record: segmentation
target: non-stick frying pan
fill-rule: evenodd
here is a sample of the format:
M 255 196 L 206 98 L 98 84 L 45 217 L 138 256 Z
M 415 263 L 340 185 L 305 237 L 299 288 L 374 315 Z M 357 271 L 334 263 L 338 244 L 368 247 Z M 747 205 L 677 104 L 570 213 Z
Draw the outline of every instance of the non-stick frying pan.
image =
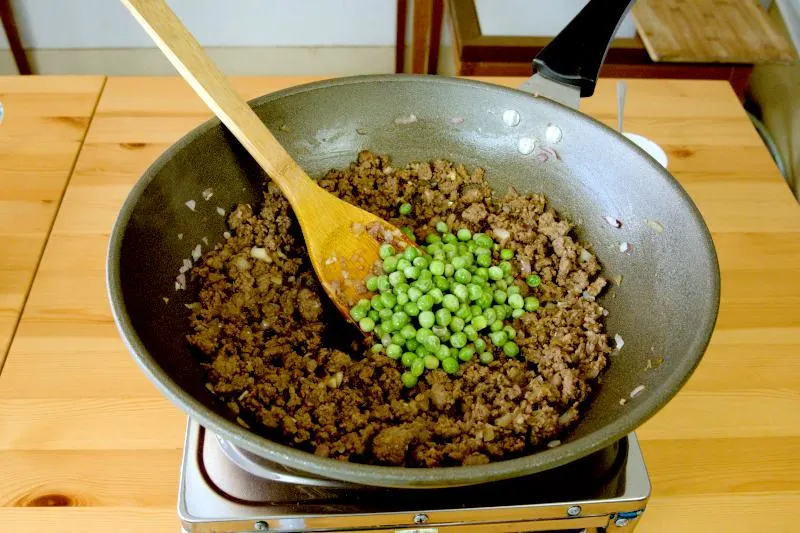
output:
M 545 193 L 550 203 L 577 225 L 579 237 L 593 244 L 609 278 L 622 277 L 622 283 L 607 291 L 601 301 L 608 310 L 607 331 L 624 339 L 624 346 L 614 356 L 584 417 L 557 447 L 515 459 L 483 465 L 426 469 L 360 465 L 327 459 L 277 443 L 237 424 L 233 414 L 205 388 L 206 374 L 184 340 L 188 331 L 187 304 L 197 299 L 193 290 L 175 291 L 177 270 L 199 242 L 220 243 L 227 228 L 215 209 L 260 201 L 265 175 L 216 118 L 193 130 L 158 158 L 130 192 L 112 232 L 108 254 L 107 281 L 114 316 L 125 342 L 141 367 L 167 397 L 203 425 L 231 443 L 277 464 L 308 474 L 366 485 L 413 488 L 466 485 L 530 474 L 573 461 L 618 440 L 658 411 L 684 384 L 702 357 L 716 320 L 719 296 L 719 273 L 713 243 L 698 210 L 671 175 L 631 142 L 607 127 L 560 102 L 577 104 L 578 95 L 590 96 L 613 33 L 632 1 L 593 0 L 533 62 L 538 73 L 524 88 L 540 95 L 471 81 L 439 77 L 395 75 L 344 78 L 296 87 L 254 99 L 252 106 L 285 147 L 312 176 L 347 165 L 362 148 L 391 155 L 396 166 L 415 160 L 443 158 L 485 168 L 492 187 Z M 530 148 L 530 138 L 546 145 L 549 126 L 556 156 L 545 158 Z M 213 188 L 213 201 L 201 201 L 201 191 Z M 620 229 L 608 223 L 606 216 L 623 222 Z M 185 206 L 189 199 L 197 199 L 195 212 Z

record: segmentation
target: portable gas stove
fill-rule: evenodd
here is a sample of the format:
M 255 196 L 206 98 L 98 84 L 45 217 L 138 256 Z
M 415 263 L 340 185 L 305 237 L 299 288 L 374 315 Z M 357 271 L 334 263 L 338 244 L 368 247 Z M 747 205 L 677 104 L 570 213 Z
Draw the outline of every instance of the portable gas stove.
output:
M 592 533 L 608 532 L 630 533 L 636 526 L 650 496 L 650 482 L 638 442 L 633 433 L 607 448 L 567 465 L 541 473 L 505 481 L 458 488 L 409 490 L 366 487 L 306 476 L 252 455 L 229 444 L 190 420 L 188 425 L 182 462 L 178 509 L 183 531 L 189 533 L 292 532 L 321 532 L 470 533 L 568 531 Z

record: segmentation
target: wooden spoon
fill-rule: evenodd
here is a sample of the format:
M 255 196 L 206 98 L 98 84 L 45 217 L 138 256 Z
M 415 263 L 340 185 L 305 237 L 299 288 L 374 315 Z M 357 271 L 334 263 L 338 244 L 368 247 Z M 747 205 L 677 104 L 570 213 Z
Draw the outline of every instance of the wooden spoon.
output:
M 385 221 L 332 195 L 317 185 L 290 156 L 250 107 L 229 84 L 192 35 L 163 0 L 121 0 L 193 89 L 276 183 L 290 203 L 300 223 L 312 264 L 323 287 L 339 310 L 349 319 L 349 310 L 357 300 L 367 294 L 363 284 L 379 254 L 379 246 L 388 239 L 398 251 L 414 244 L 399 230 Z

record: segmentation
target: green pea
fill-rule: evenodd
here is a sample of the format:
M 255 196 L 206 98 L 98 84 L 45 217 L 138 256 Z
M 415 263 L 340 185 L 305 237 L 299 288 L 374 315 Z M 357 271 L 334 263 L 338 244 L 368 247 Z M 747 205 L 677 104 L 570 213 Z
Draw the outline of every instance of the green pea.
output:
M 458 316 L 452 318 L 449 327 L 451 331 L 456 332 L 460 332 L 464 329 L 465 325 L 465 320 Z M 452 335 L 451 340 L 452 342 Z
M 541 277 L 536 274 L 531 274 L 527 276 L 526 281 L 527 285 L 532 288 L 535 288 L 539 286 L 541 282 Z
M 385 259 L 391 256 L 395 255 L 395 250 L 392 245 L 387 243 L 382 243 L 379 248 L 379 254 L 380 258 Z
M 506 300 L 507 295 L 505 291 L 499 289 L 494 291 L 494 301 L 499 304 L 503 304 Z
M 406 340 L 405 345 L 406 348 L 411 351 L 415 350 L 419 347 L 420 343 L 415 339 L 417 338 L 411 338 Z
M 367 332 L 371 332 L 375 327 L 375 320 L 369 317 L 363 317 L 359 322 L 359 326 L 363 331 Z
M 440 346 L 436 353 L 436 357 L 441 361 L 450 357 L 450 349 L 448 346 L 444 345 L 440 345 Z
M 397 305 L 401 307 L 405 305 L 405 304 L 409 302 L 409 300 L 407 292 L 401 292 L 396 294 Z
M 404 346 L 405 342 L 406 339 L 399 333 L 394 333 L 391 337 L 391 342 L 392 344 L 396 344 L 400 346 Z
M 469 299 L 469 292 L 466 285 L 460 283 L 456 283 L 452 285 L 451 290 L 452 294 L 456 296 L 459 301 L 464 302 Z
M 511 270 L 511 263 L 507 261 L 501 261 L 498 265 L 501 270 L 502 271 L 504 276 L 510 275 L 509 274 Z
M 443 291 L 450 290 L 450 281 L 446 278 L 442 276 L 434 276 L 434 282 L 436 287 Z
M 442 237 L 443 242 L 446 244 L 453 244 L 453 245 L 457 242 L 457 238 L 454 234 L 450 233 L 445 233 Z M 447 251 L 446 247 L 444 251 Z
M 417 385 L 418 377 L 410 372 L 404 372 L 401 376 L 401 380 L 403 384 L 406 388 L 412 388 Z
M 420 311 L 417 305 L 414 301 L 410 301 L 403 306 L 403 310 L 407 315 L 412 316 L 417 316 Z M 411 299 L 411 293 L 413 288 L 409 290 L 409 299 Z
M 488 271 L 489 279 L 494 280 L 499 280 L 503 278 L 504 274 L 502 270 L 499 266 L 493 266 L 488 269 Z
M 456 317 L 463 319 L 464 321 L 471 320 L 472 316 L 472 311 L 471 313 L 470 307 L 465 304 L 461 304 L 456 312 Z
M 443 298 L 442 305 L 444 308 L 452 312 L 457 311 L 460 305 L 459 299 L 456 295 L 452 294 L 445 294 Z M 465 288 L 462 284 L 461 286 L 466 290 L 466 286 Z
M 491 291 L 487 292 L 484 292 L 478 300 L 477 303 L 480 308 L 483 309 L 490 308 L 493 303 L 493 296 Z
M 482 296 L 483 292 L 480 286 L 476 284 L 471 283 L 467 286 L 469 299 L 474 301 L 479 299 Z
M 458 358 L 462 361 L 466 362 L 472 359 L 476 349 L 472 346 L 466 346 L 461 348 L 459 352 Z
M 479 253 L 476 257 L 476 262 L 479 266 L 483 267 L 487 267 L 491 266 L 491 255 L 487 253 Z
M 370 309 L 367 314 L 367 317 L 371 319 L 376 322 L 380 319 L 380 316 L 378 311 L 374 309 Z
M 450 263 L 446 263 L 445 266 L 445 271 L 444 276 L 448 278 L 452 277 L 454 273 L 455 269 L 454 265 Z
M 413 282 L 412 286 L 416 287 L 423 293 L 427 293 L 434 288 L 434 281 L 431 279 L 425 279 L 421 278 Z
M 506 343 L 507 339 L 507 335 L 505 331 L 499 330 L 501 331 L 496 331 L 492 332 L 489 336 L 492 342 L 496 346 L 501 347 Z
M 466 345 L 468 340 L 466 334 L 462 332 L 457 332 L 451 336 L 450 341 L 451 346 L 457 348 L 462 348 Z
M 499 320 L 496 320 L 490 324 L 490 328 L 492 332 L 496 332 L 502 330 L 502 329 L 504 325 L 502 321 L 498 319 Z
M 457 238 L 461 241 L 466 241 L 470 240 L 472 236 L 471 232 L 467 229 L 466 228 L 462 228 L 457 231 Z
M 424 365 L 426 369 L 431 370 L 438 368 L 440 362 L 438 358 L 434 355 L 426 355 L 423 361 Z
M 450 335 L 448 328 L 444 326 L 437 325 L 433 327 L 432 326 L 431 330 L 436 337 L 443 341 L 449 340 Z
M 519 287 L 515 285 L 512 285 L 508 287 L 507 291 L 506 291 L 509 296 L 515 294 L 519 295 L 521 291 Z
M 404 282 L 400 283 L 398 283 L 394 288 L 394 292 L 398 295 L 402 293 L 407 295 L 410 287 L 411 286 Z
M 457 348 L 452 346 L 451 345 L 449 349 L 450 351 L 450 356 L 456 359 L 457 359 L 459 351 L 459 348 Z
M 488 364 L 492 362 L 494 358 L 491 352 L 485 351 L 480 353 L 479 358 L 480 362 L 484 364 Z
M 516 343 L 508 341 L 503 346 L 503 351 L 505 355 L 512 358 L 517 356 L 519 352 L 519 348 Z
M 425 370 L 424 359 L 417 358 L 412 364 L 410 371 L 414 376 L 418 377 L 423 374 Z
M 475 240 L 476 244 L 481 247 L 488 248 L 492 248 L 495 242 L 488 235 L 484 234 L 479 234 Z
M 439 233 L 446 233 L 450 230 L 448 226 L 445 222 L 441 221 L 440 221 L 436 223 L 435 228 Z
M 426 310 L 419 313 L 418 321 L 423 328 L 430 328 L 434 325 L 435 321 L 435 317 L 433 312 Z
M 512 340 L 516 338 L 516 331 L 512 326 L 508 325 L 504 326 L 503 331 L 507 333 L 508 338 Z
M 443 370 L 449 374 L 455 374 L 459 368 L 459 364 L 456 358 L 452 357 L 448 357 L 441 361 Z
M 514 309 L 511 314 L 512 318 L 516 319 L 517 318 L 521 317 L 525 312 L 525 310 L 523 309 Z
M 429 270 L 425 269 L 421 269 L 419 274 L 418 281 L 421 280 L 427 280 L 432 282 L 433 275 L 431 274 Z
M 389 344 L 386 348 L 386 355 L 393 359 L 397 359 L 401 357 L 402 353 L 402 346 L 395 344 Z
M 471 324 L 466 324 L 463 330 L 463 331 L 467 338 L 470 342 L 474 341 L 478 338 L 478 334 L 476 330 Z
M 387 275 L 380 275 L 377 279 L 376 287 L 378 291 L 384 293 L 392 290 L 392 287 Z
M 409 323 L 410 319 L 408 315 L 402 311 L 398 311 L 393 313 L 392 318 L 392 325 L 395 330 L 399 330 Z
M 428 293 L 428 294 L 433 300 L 434 304 L 441 304 L 443 299 L 443 292 L 441 289 L 434 287 Z
M 432 274 L 436 276 L 440 276 L 444 274 L 445 264 L 441 261 L 437 260 L 433 260 L 428 267 Z
M 406 226 L 404 226 L 400 228 L 401 232 L 407 236 L 412 242 L 416 242 L 416 237 L 413 231 L 410 227 Z
M 371 292 L 375 292 L 378 288 L 378 278 L 374 276 L 371 276 L 366 280 L 365 285 L 366 289 Z
M 404 203 L 400 205 L 399 209 L 399 213 L 402 215 L 410 215 L 412 211 L 412 207 L 410 203 Z
M 396 287 L 401 284 L 405 283 L 406 279 L 404 274 L 400 271 L 394 271 L 389 274 L 388 279 L 391 286 Z
M 514 309 L 520 309 L 524 307 L 524 298 L 519 294 L 515 293 L 508 296 L 508 304 Z
M 441 326 L 448 326 L 452 319 L 451 313 L 448 309 L 444 308 L 440 308 L 435 312 L 436 322 Z
M 487 317 L 483 315 L 479 315 L 474 317 L 471 321 L 471 325 L 476 331 L 480 331 L 488 327 L 489 323 Z
M 502 279 L 495 281 L 494 285 L 496 289 L 504 291 L 508 288 L 508 284 Z
M 498 313 L 495 308 L 488 308 L 484 310 L 483 315 L 486 319 L 488 325 L 494 322 L 499 319 Z
M 372 350 L 370 350 L 374 353 L 380 353 L 384 351 L 384 345 L 380 343 L 376 343 L 376 344 L 372 346 Z
M 412 302 L 415 302 L 422 296 L 423 292 L 418 288 L 413 286 L 409 288 L 408 293 L 409 300 Z
M 430 295 L 426 294 L 420 297 L 416 302 L 418 307 L 421 311 L 427 311 L 431 310 L 434 304 L 433 299 Z
M 415 351 L 415 353 L 418 359 L 422 359 L 423 358 L 427 355 L 429 354 L 429 350 L 422 344 L 420 344 Z
M 477 339 L 473 341 L 473 343 L 475 350 L 479 353 L 485 351 L 486 347 L 486 342 L 481 338 L 477 338 Z
M 411 324 L 406 324 L 399 330 L 404 342 L 407 339 L 415 338 L 416 334 L 416 328 Z
M 534 312 L 539 308 L 540 304 L 539 300 L 533 296 L 527 296 L 524 301 L 525 302 L 524 309 L 529 312 Z
M 358 322 L 367 316 L 368 309 L 367 309 L 362 306 L 357 305 L 352 307 L 350 311 L 350 316 L 354 321 Z
M 454 279 L 458 282 L 464 284 L 471 282 L 472 276 L 469 271 L 464 268 L 460 268 L 455 271 L 454 275 Z
M 464 255 L 460 255 L 452 258 L 451 262 L 453 267 L 456 271 L 465 268 L 468 264 L 467 259 Z
M 419 276 L 420 270 L 419 268 L 412 265 L 407 267 L 403 270 L 403 274 L 405 275 L 407 279 L 415 279 Z
M 396 304 L 396 299 L 395 295 L 390 292 L 385 292 L 380 295 L 381 301 L 385 308 L 389 309 L 393 308 Z
M 505 248 L 507 249 L 502 249 L 500 253 L 500 256 L 502 260 L 510 260 L 512 259 L 514 255 L 514 250 L 510 249 Z
M 435 233 L 431 233 L 426 236 L 425 241 L 426 243 L 431 244 L 436 244 L 441 242 L 441 237 Z
M 427 349 L 431 352 L 435 353 L 438 349 L 440 345 L 440 340 L 434 333 L 425 339 L 423 343 L 426 349 Z
M 426 339 L 433 334 L 431 330 L 422 326 L 419 330 L 418 328 L 415 339 L 419 345 L 423 345 Z
M 400 272 L 401 271 L 410 266 L 411 266 L 411 262 L 408 260 L 399 256 L 400 257 L 398 260 L 397 264 L 397 268 Z
M 384 308 L 379 311 L 379 316 L 383 321 L 388 320 L 392 318 L 393 314 L 393 312 L 391 308 Z
M 379 310 L 384 308 L 384 306 L 380 295 L 375 294 L 371 299 L 371 306 L 373 310 L 379 311 Z

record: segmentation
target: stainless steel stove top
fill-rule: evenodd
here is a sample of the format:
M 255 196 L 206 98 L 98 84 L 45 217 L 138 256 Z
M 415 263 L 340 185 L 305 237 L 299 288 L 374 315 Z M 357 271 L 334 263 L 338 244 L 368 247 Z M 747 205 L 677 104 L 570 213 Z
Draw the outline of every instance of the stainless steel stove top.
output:
M 288 471 L 279 471 L 228 445 L 189 419 L 182 462 L 178 509 L 183 531 L 187 533 L 231 533 L 264 531 L 286 533 L 325 532 L 470 533 L 557 531 L 630 533 L 636 526 L 650 496 L 650 482 L 636 436 L 632 434 L 611 446 L 579 461 L 539 474 L 502 482 L 449 489 L 398 490 L 330 484 L 323 480 L 312 480 L 310 484 Z

